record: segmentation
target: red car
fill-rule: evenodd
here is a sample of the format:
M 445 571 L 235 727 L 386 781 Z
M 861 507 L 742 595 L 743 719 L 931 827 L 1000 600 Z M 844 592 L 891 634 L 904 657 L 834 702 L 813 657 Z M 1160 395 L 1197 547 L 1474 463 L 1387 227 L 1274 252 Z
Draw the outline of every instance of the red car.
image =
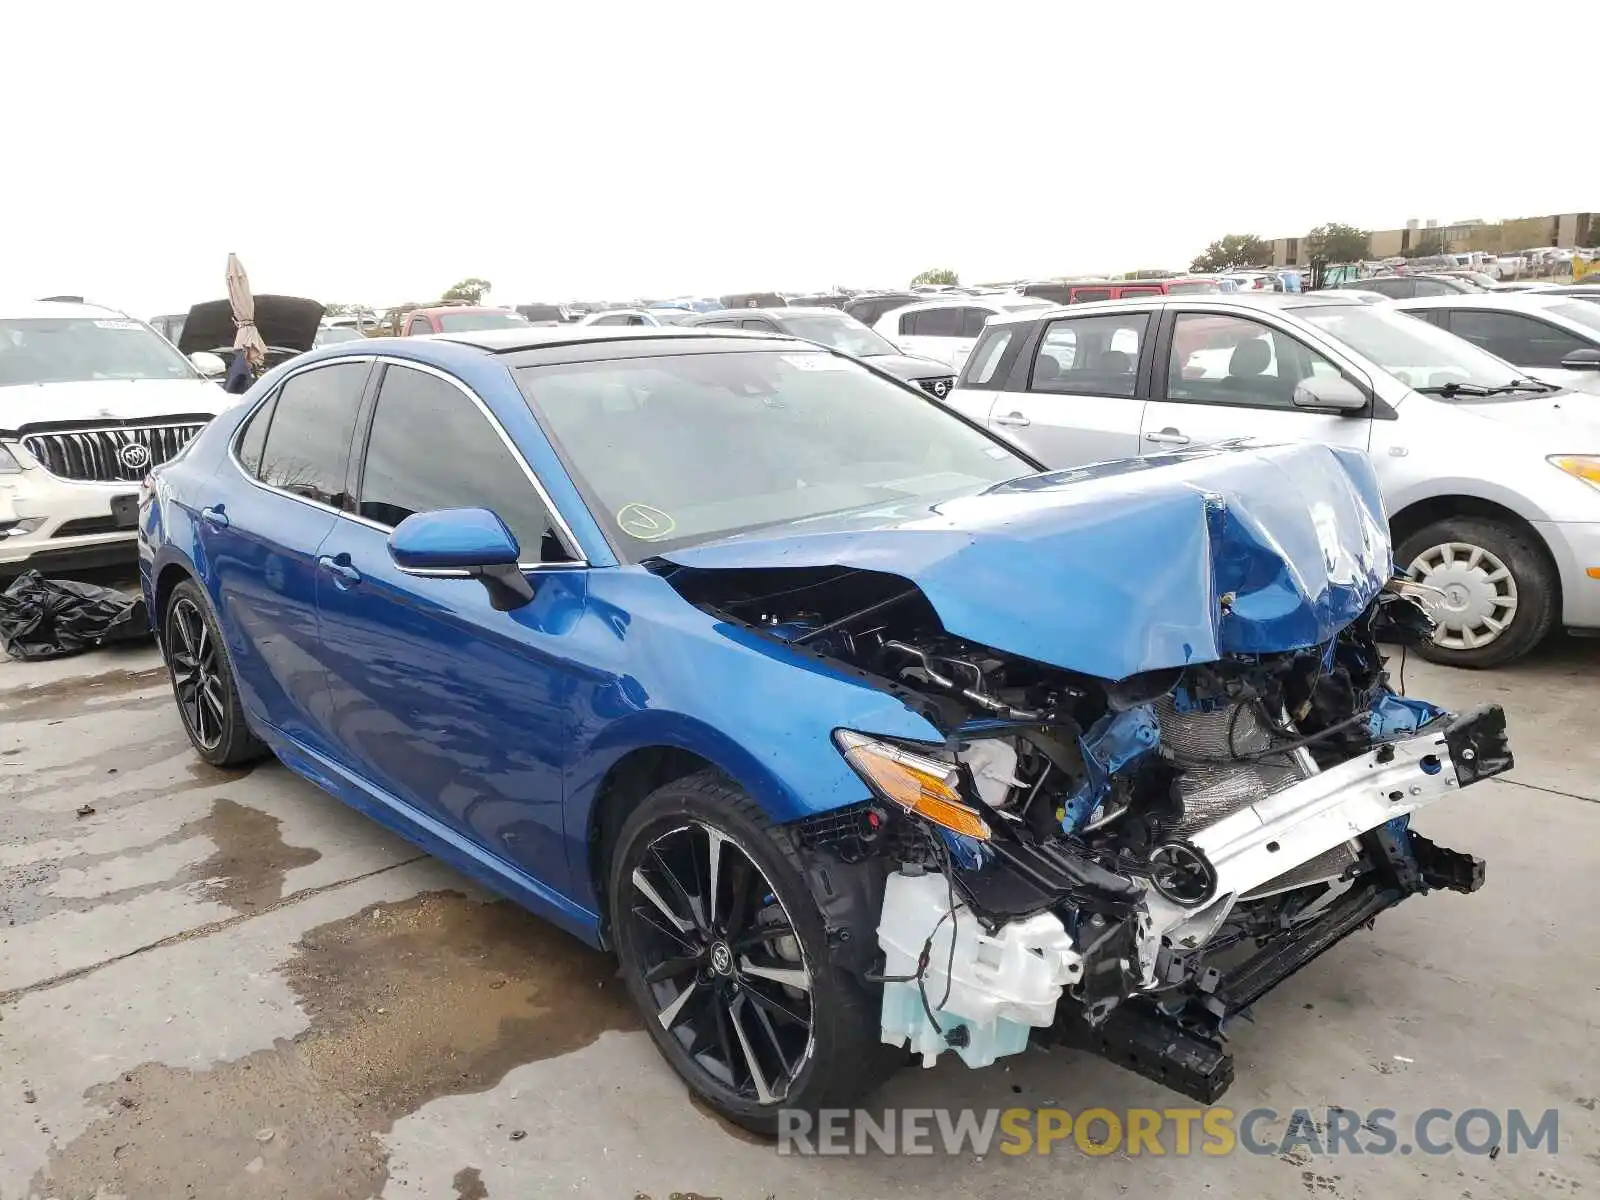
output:
M 530 322 L 516 311 L 503 308 L 456 305 L 414 309 L 405 315 L 401 336 L 423 335 L 438 333 L 528 326 Z
M 1213 277 L 1181 277 L 1168 279 L 1057 281 L 1024 284 L 1019 290 L 1022 294 L 1050 300 L 1064 305 L 1138 296 L 1209 293 L 1222 291 L 1220 283 Z

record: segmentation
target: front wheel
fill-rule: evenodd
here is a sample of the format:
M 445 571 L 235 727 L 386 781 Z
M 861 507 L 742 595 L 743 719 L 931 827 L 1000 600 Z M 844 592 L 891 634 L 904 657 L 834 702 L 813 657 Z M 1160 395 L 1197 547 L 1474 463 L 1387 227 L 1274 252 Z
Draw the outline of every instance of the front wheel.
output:
M 805 881 L 795 843 L 740 790 L 715 772 L 703 772 L 667 784 L 647 797 L 618 830 L 611 853 L 609 895 L 615 944 L 629 990 L 657 1047 L 691 1088 L 725 1118 L 769 1137 L 777 1131 L 779 1110 L 849 1106 L 881 1082 L 903 1058 L 881 1042 L 878 1003 L 855 978 L 833 964 L 820 911 Z
M 1436 590 L 1427 600 L 1439 628 L 1433 642 L 1419 652 L 1431 662 L 1473 668 L 1500 666 L 1524 655 L 1547 635 L 1555 618 L 1557 582 L 1552 564 L 1532 535 L 1508 524 L 1487 519 L 1453 518 L 1433 523 L 1405 539 L 1396 552 L 1396 565 L 1411 578 Z

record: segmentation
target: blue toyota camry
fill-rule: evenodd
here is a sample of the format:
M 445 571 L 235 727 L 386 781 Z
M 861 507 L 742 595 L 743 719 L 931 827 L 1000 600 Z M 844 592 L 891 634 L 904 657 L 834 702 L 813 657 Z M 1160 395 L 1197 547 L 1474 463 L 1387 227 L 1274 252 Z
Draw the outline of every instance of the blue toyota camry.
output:
M 696 1092 L 736 1122 L 771 1131 L 781 1109 L 852 1104 L 909 1057 L 953 1053 L 978 1068 L 1039 1041 L 1078 1044 L 1208 1102 L 1233 1078 L 1222 1024 L 1314 957 L 1414 892 L 1477 889 L 1484 865 L 1411 829 L 1412 813 L 1512 764 L 1498 708 L 1458 716 L 1393 690 L 1378 643 L 1428 639 L 1430 616 L 1392 575 L 1387 527 L 1370 466 L 1360 454 L 1315 445 L 1198 451 L 1054 473 L 910 387 L 829 349 L 787 338 L 692 328 L 519 329 L 332 345 L 279 366 L 146 480 L 139 530 L 142 580 L 185 728 L 199 756 L 219 766 L 274 754 L 296 772 L 586 941 L 613 948 L 655 1043 Z M 1094 330 L 1081 321 L 1073 368 L 1095 369 Z

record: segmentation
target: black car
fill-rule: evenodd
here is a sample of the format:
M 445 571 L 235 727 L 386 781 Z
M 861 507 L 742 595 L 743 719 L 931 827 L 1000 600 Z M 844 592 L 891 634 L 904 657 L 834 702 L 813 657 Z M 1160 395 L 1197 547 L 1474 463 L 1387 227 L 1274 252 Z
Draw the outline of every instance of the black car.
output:
M 1486 290 L 1467 279 L 1441 274 L 1405 274 L 1344 281 L 1335 287 L 1377 292 L 1391 299 L 1407 299 L 1461 293 L 1479 293 Z
M 935 360 L 902 354 L 892 343 L 851 315 L 832 308 L 786 306 L 781 308 L 726 310 L 703 314 L 681 323 L 686 325 L 737 328 L 790 334 L 866 361 L 871 366 L 918 386 L 930 395 L 942 401 L 954 386 L 954 378 L 949 365 Z
M 769 308 L 786 306 L 788 302 L 781 295 L 771 292 L 740 293 L 721 296 L 718 301 L 724 309 L 741 308 Z
M 302 297 L 262 294 L 254 297 L 254 324 L 267 348 L 262 372 L 313 348 L 316 343 L 325 307 L 318 301 Z M 231 302 L 225 298 L 194 305 L 177 326 L 176 347 L 186 355 L 202 351 L 219 354 L 225 358 L 231 355 L 236 333 Z
M 887 313 L 905 305 L 929 299 L 929 295 L 906 292 L 890 292 L 858 295 L 845 304 L 844 311 L 869 327 L 875 326 L 878 320 Z

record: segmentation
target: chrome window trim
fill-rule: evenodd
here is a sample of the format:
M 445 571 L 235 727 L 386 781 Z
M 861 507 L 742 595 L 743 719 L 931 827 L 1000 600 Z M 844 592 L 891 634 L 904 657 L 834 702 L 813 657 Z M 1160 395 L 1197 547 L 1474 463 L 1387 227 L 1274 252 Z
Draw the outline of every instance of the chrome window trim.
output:
M 229 441 L 228 457 L 239 474 L 257 488 L 326 512 L 386 534 L 392 533 L 393 528 L 360 515 L 263 482 L 247 469 L 238 457 L 238 445 L 249 423 L 264 405 L 279 394 L 290 380 L 308 371 L 349 363 L 392 365 L 416 370 L 433 375 L 450 384 L 467 397 L 496 433 L 537 493 L 572 558 L 558 563 L 534 562 L 517 564 L 519 571 L 584 568 L 590 566 L 574 534 L 534 472 L 501 423 L 470 387 L 452 375 L 429 364 L 381 354 L 366 354 L 339 357 L 307 364 L 287 373 L 246 415 Z M 397 568 L 407 575 L 430 578 L 471 578 L 470 572 L 463 570 L 436 570 Z

